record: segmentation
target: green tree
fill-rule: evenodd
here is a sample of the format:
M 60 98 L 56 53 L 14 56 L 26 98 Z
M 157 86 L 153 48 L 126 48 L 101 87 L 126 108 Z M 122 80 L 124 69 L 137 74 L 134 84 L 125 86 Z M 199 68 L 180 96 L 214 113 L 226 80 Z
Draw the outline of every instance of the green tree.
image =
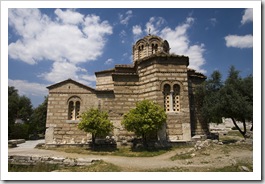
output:
M 136 108 L 132 109 L 126 114 L 125 114 L 123 119 L 122 124 L 128 131 L 130 131 L 134 132 L 137 136 L 141 136 L 142 138 L 143 144 L 145 148 L 147 145 L 147 140 L 149 136 L 155 133 L 157 133 L 158 130 L 162 128 L 163 123 L 165 123 L 166 119 L 166 114 L 163 108 L 161 107 L 157 104 L 151 101 L 147 100 L 142 100 L 144 101 L 139 102 L 136 104 Z
M 11 136 L 11 132 L 16 120 L 17 116 L 18 107 L 19 97 L 17 89 L 16 89 L 12 86 L 8 86 L 8 135 L 9 139 Z
M 8 135 L 9 139 L 14 138 L 18 138 L 15 132 L 24 131 L 24 132 L 28 132 L 28 125 L 30 118 L 31 115 L 33 111 L 31 102 L 29 98 L 25 96 L 21 96 L 18 94 L 18 90 L 14 87 L 12 86 L 8 86 Z M 16 119 L 22 119 L 25 125 L 15 125 L 15 123 Z M 25 138 L 24 133 L 22 137 Z
M 220 110 L 221 106 L 220 99 L 219 94 L 220 96 L 220 90 L 222 89 L 223 85 L 222 81 L 221 80 L 222 76 L 220 72 L 218 71 L 214 71 L 210 77 L 202 86 L 205 89 L 196 95 L 195 96 L 197 102 L 197 100 L 201 102 L 200 110 L 202 115 L 204 119 L 207 123 L 213 122 L 218 123 L 222 123 L 222 117 L 220 117 Z
M 29 127 L 28 123 L 22 123 L 24 124 L 18 123 L 16 124 L 15 124 L 11 126 L 10 137 L 12 139 L 28 139 L 28 133 Z
M 92 108 L 82 113 L 81 118 L 81 120 L 78 126 L 79 129 L 92 134 L 92 149 L 95 149 L 95 141 L 98 136 L 105 136 L 112 131 L 114 127 L 113 125 L 108 118 L 108 116 L 107 112 L 101 111 L 98 109 L 97 109 Z
M 219 123 L 217 124 L 222 123 L 222 118 L 220 115 L 220 110 L 221 106 L 220 99 L 220 90 L 222 89 L 223 85 L 222 80 L 222 76 L 220 72 L 218 71 L 214 71 L 211 76 L 206 82 L 206 95 L 204 100 L 204 104 L 205 104 L 202 110 L 203 110 L 204 114 L 203 113 L 204 118 L 208 123 L 212 122 Z
M 202 115 L 204 120 L 208 123 L 222 123 L 222 117 L 231 118 L 235 126 L 241 134 L 245 137 L 247 132 L 246 127 L 246 121 L 252 121 L 253 117 L 253 78 L 251 75 L 245 78 L 241 78 L 239 75 L 240 71 L 236 70 L 234 66 L 231 66 L 228 75 L 227 79 L 223 83 L 221 80 L 221 74 L 217 71 L 213 72 L 211 76 L 204 84 L 199 86 L 196 91 L 195 97 L 199 102 L 200 111 Z M 243 125 L 243 130 L 241 130 L 237 123 L 242 121 Z
M 229 71 L 229 73 L 228 77 L 225 82 L 225 86 L 221 89 L 220 94 L 221 105 L 222 109 L 220 111 L 224 118 L 231 118 L 235 126 L 239 131 L 242 135 L 242 136 L 246 138 L 246 132 L 247 134 L 246 125 L 246 121 L 253 121 L 253 77 L 249 76 L 245 78 L 241 78 L 239 75 L 239 71 L 238 71 L 232 66 Z M 243 123 L 243 130 L 240 129 L 237 122 L 239 122 Z
M 19 99 L 17 115 L 17 118 L 21 119 L 25 122 L 28 123 L 31 116 L 33 112 L 33 108 L 31 102 L 31 100 L 27 97 L 23 95 L 24 96 L 20 96 Z
M 38 106 L 38 107 L 33 110 L 33 113 L 30 119 L 29 128 L 29 134 L 32 134 L 36 136 L 38 134 L 45 134 L 46 126 L 47 108 L 48 100 L 47 96 L 45 97 L 44 98 L 44 102 Z

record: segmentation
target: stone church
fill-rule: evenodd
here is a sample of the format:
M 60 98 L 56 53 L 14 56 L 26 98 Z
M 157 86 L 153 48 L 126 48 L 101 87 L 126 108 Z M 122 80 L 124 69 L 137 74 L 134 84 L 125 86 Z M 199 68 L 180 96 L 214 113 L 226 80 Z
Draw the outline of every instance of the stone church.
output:
M 110 120 L 115 126 L 112 136 L 119 143 L 133 139 L 133 134 L 127 131 L 122 127 L 121 122 L 124 114 L 136 106 L 136 102 L 147 99 L 157 102 L 165 111 L 167 115 L 167 120 L 162 128 L 158 133 L 158 140 L 170 143 L 185 142 L 190 142 L 193 135 L 204 135 L 208 133 L 208 125 L 201 121 L 194 105 L 194 87 L 205 80 L 206 76 L 189 68 L 189 57 L 170 53 L 170 47 L 168 42 L 157 36 L 149 34 L 135 43 L 132 48 L 133 58 L 133 64 L 123 65 L 116 65 L 111 69 L 95 72 L 96 78 L 96 89 L 87 86 L 71 79 L 66 80 L 47 87 L 49 91 L 46 128 L 46 145 L 63 144 L 84 144 L 91 140 L 92 136 L 78 129 L 77 126 L 80 120 L 80 116 L 82 112 L 92 107 L 101 109 L 108 112 Z

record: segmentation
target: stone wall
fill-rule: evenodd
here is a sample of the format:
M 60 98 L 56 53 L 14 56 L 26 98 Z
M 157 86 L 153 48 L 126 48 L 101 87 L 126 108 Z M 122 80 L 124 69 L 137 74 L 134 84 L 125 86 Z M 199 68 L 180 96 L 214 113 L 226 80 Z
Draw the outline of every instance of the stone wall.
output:
M 115 98 L 109 99 L 104 99 L 103 102 L 102 110 L 109 112 L 109 117 L 115 128 L 113 133 L 116 139 L 116 141 L 120 142 L 124 140 L 127 140 L 132 139 L 132 133 L 128 133 L 121 124 L 121 122 L 125 113 L 129 112 L 130 109 L 135 108 L 136 104 L 136 103 L 139 99 L 138 86 L 138 80 L 139 80 L 137 75 L 128 75 L 121 73 L 113 75 L 114 90 Z
M 55 143 L 60 144 L 88 142 L 87 141 L 89 137 L 86 132 L 80 131 L 77 127 L 79 121 L 78 119 L 74 120 L 70 120 L 68 116 L 69 110 L 68 103 L 71 98 L 75 97 L 80 100 L 80 114 L 89 108 L 94 107 L 98 107 L 99 101 L 95 93 L 91 90 L 85 89 L 81 86 L 79 86 L 70 82 L 66 82 L 66 83 L 53 89 L 50 89 L 48 99 L 47 115 L 46 126 L 46 133 L 45 137 L 46 144 L 53 144 Z
M 206 78 L 205 76 L 199 73 L 195 73 L 195 71 L 193 70 L 189 70 L 189 96 L 190 110 L 191 128 L 192 136 L 195 135 L 205 135 L 209 134 L 209 127 L 200 114 L 199 108 L 200 108 L 196 102 L 195 93 L 196 87 L 202 83 Z
M 98 161 L 100 160 L 96 159 L 92 159 L 76 158 L 71 158 L 57 157 L 39 156 L 34 156 L 16 155 L 12 155 L 8 156 L 8 163 L 12 165 L 35 165 L 41 163 L 51 164 L 55 164 L 61 166 L 80 166 L 91 165 L 93 162 Z
M 96 89 L 99 90 L 103 89 L 104 90 L 113 90 L 114 86 L 113 85 L 112 75 L 111 74 L 113 73 L 109 72 L 104 72 L 106 73 L 101 73 L 97 74 L 96 81 Z

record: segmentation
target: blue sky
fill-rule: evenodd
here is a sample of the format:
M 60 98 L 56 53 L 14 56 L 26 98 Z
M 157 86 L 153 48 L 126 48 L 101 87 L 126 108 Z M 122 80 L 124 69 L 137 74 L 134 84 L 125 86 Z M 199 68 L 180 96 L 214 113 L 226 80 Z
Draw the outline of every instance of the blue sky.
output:
M 168 41 L 171 48 L 170 52 L 180 55 L 186 55 L 190 57 L 190 67 L 208 76 L 215 70 L 220 70 L 225 80 L 229 66 L 233 65 L 240 71 L 243 77 L 253 73 L 253 14 L 252 9 L 238 8 L 224 8 L 220 9 L 214 8 L 168 8 L 164 9 L 150 8 L 130 9 L 104 8 L 55 9 L 31 9 L 9 9 L 8 16 L 8 85 L 16 87 L 21 95 L 26 95 L 31 99 L 34 107 L 40 104 L 48 93 L 46 87 L 53 84 L 70 78 L 95 88 L 95 79 L 94 72 L 111 68 L 118 64 L 132 64 L 132 46 L 138 39 L 147 35 L 149 28 L 151 34 L 160 36 Z

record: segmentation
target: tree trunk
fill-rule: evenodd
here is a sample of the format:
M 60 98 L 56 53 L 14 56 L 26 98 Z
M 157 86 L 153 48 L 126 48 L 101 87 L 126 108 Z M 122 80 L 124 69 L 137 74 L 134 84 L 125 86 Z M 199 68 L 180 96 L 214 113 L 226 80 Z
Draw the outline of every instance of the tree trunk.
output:
M 242 121 L 244 130 L 242 131 L 237 124 L 235 119 L 233 118 L 231 118 L 233 122 L 233 123 L 237 129 L 238 131 L 239 129 L 239 131 L 246 140 L 246 135 L 245 137 L 246 133 L 246 124 L 244 120 Z
M 146 148 L 147 148 L 147 141 L 146 134 L 143 133 L 142 136 L 143 147 Z
M 95 134 L 92 134 L 92 150 L 95 150 Z

